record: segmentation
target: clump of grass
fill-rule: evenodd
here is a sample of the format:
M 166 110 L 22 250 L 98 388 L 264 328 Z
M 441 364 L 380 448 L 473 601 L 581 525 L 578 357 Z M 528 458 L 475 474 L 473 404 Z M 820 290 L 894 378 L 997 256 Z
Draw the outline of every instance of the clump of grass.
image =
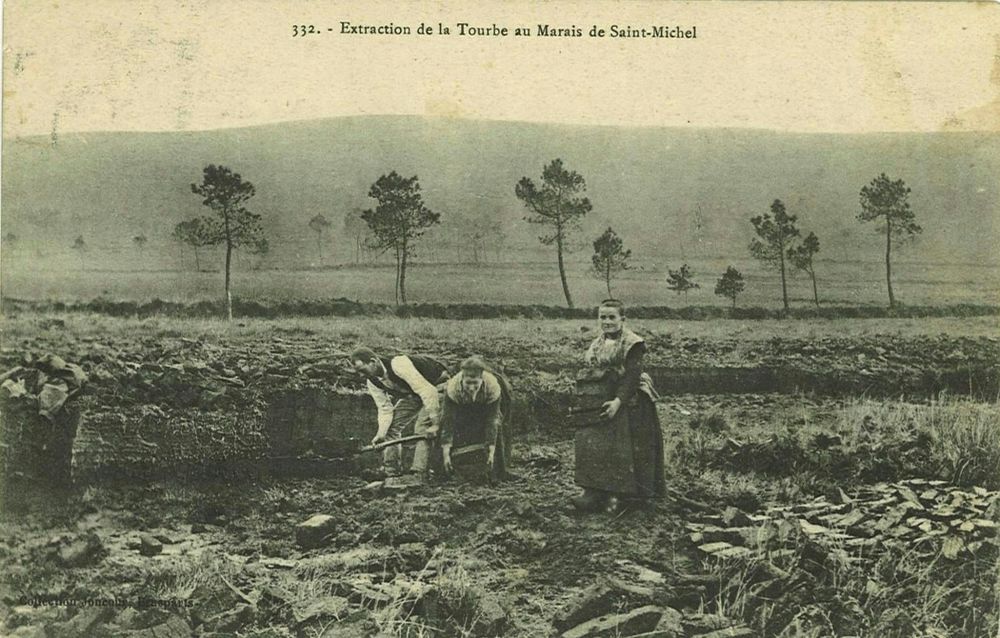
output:
M 445 567 L 438 550 L 434 552 L 422 570 L 416 574 L 409 588 L 400 588 L 390 601 L 373 616 L 374 623 L 382 635 L 404 638 L 418 638 L 441 635 L 469 638 L 481 635 L 481 603 L 485 592 L 468 571 L 459 563 L 448 563 Z M 436 563 L 442 570 L 440 575 L 429 583 L 431 573 L 430 566 Z
M 953 482 L 964 485 L 977 484 L 992 489 L 1000 488 L 1000 408 L 996 405 L 984 405 L 961 401 L 953 403 L 951 414 L 945 414 L 939 430 L 937 452 Z
M 689 429 L 716 434 L 726 433 L 730 427 L 725 415 L 721 410 L 713 409 L 705 413 L 694 416 L 689 421 Z
M 151 587 L 159 597 L 166 599 L 185 599 L 200 586 L 217 589 L 221 583 L 233 583 L 242 572 L 242 564 L 223 554 L 206 551 L 186 561 L 166 563 L 151 568 L 147 578 L 147 585 Z
M 474 578 L 462 565 L 458 564 L 445 569 L 438 579 L 436 607 L 435 614 L 440 624 L 447 629 L 444 634 L 465 637 L 477 636 L 477 629 L 480 625 L 481 617 L 481 601 L 484 595 L 484 591 Z
M 947 560 L 939 554 L 931 560 L 913 551 L 895 550 L 883 554 L 867 573 L 859 575 L 853 585 L 864 594 L 865 610 L 869 617 L 872 634 L 890 637 L 918 635 L 931 636 L 966 635 L 973 636 L 988 635 L 991 626 L 995 628 L 996 600 L 994 584 L 987 574 L 995 574 L 996 552 L 991 552 L 958 562 Z
M 910 462 L 899 467 L 900 473 L 910 473 L 915 476 L 928 474 L 962 485 L 978 485 L 991 489 L 1000 489 L 1000 408 L 997 403 L 980 403 L 967 399 L 944 395 L 928 404 L 917 404 L 900 401 L 859 400 L 846 406 L 841 415 L 841 430 L 848 432 L 849 442 L 854 448 L 885 449 L 887 445 L 898 448 L 904 462 L 908 454 Z
M 774 562 L 762 555 L 727 561 L 706 561 L 705 570 L 717 578 L 718 589 L 704 601 L 704 611 L 740 619 L 765 636 L 801 636 L 866 635 L 905 638 L 911 636 L 986 636 L 996 627 L 997 600 L 995 595 L 996 551 L 958 561 L 949 560 L 938 554 L 932 557 L 904 546 L 885 547 L 873 561 L 859 560 L 850 547 L 831 542 L 820 546 L 794 531 L 783 543 L 794 548 L 794 553 Z

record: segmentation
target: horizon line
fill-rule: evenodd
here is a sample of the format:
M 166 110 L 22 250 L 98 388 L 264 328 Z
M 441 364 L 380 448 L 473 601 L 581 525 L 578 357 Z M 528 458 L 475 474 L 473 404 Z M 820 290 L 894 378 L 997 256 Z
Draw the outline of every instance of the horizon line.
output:
M 56 131 L 55 136 L 87 135 L 140 134 L 154 135 L 167 134 L 193 134 L 265 128 L 336 120 L 392 118 L 469 123 L 517 124 L 539 126 L 579 128 L 648 129 L 661 129 L 703 131 L 742 131 L 791 135 L 822 136 L 903 135 L 914 134 L 929 135 L 942 134 L 946 135 L 963 134 L 995 135 L 1000 134 L 1000 130 L 982 129 L 929 130 L 909 129 L 897 129 L 854 131 L 783 129 L 760 126 L 715 126 L 684 124 L 633 124 L 560 122 L 495 118 L 487 118 L 441 115 L 379 113 L 367 114 L 335 115 L 311 118 L 297 118 L 257 123 L 247 123 L 207 128 L 157 129 L 126 128 L 120 129 L 87 129 Z M 37 138 L 53 138 L 53 132 L 41 133 L 2 135 L 3 140 L 12 142 L 33 140 Z

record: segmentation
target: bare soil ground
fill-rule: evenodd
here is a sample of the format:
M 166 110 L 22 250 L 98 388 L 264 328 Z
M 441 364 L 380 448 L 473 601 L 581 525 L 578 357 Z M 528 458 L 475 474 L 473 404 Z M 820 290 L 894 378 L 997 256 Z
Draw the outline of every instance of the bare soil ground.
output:
M 0 554 L 1 634 L 23 636 L 578 636 L 993 636 L 997 621 L 997 517 L 1000 410 L 994 400 L 954 395 L 972 387 L 989 388 L 1000 353 L 988 327 L 973 325 L 944 335 L 906 323 L 890 329 L 851 329 L 840 324 L 709 327 L 686 332 L 652 322 L 640 326 L 650 337 L 650 366 L 667 392 L 658 406 L 667 441 L 668 497 L 615 514 L 574 514 L 572 433 L 560 421 L 575 360 L 592 334 L 576 322 L 373 322 L 253 322 L 229 330 L 204 322 L 137 321 L 27 314 L 5 322 L 1 371 L 19 367 L 29 395 L 53 352 L 87 372 L 87 384 L 68 403 L 81 412 L 73 461 L 78 484 L 66 491 L 24 489 L 2 512 Z M 429 352 L 451 361 L 475 351 L 503 365 L 519 392 L 512 480 L 493 486 L 441 479 L 419 486 L 377 480 L 364 460 L 309 479 L 265 475 L 265 460 L 283 424 L 313 414 L 313 422 L 287 444 L 298 454 L 311 437 L 335 446 L 371 431 L 374 414 L 338 357 L 362 340 L 378 348 Z M 782 392 L 725 391 L 752 369 L 791 380 Z M 106 479 L 94 469 L 129 466 L 128 481 Z M 5 395 L 3 417 L 9 420 L 16 399 Z M 695 374 L 704 387 L 671 381 Z M 885 390 L 909 386 L 906 400 Z

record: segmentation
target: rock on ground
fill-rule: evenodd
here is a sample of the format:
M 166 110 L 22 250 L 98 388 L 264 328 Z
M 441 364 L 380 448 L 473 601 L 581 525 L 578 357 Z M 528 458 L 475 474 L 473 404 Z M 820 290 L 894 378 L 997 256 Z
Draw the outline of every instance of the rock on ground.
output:
M 656 628 L 663 615 L 663 609 L 653 606 L 645 606 L 623 614 L 608 614 L 576 626 L 562 634 L 562 638 L 607 638 L 628 637 L 649 632 Z
M 296 526 L 295 533 L 296 542 L 301 547 L 305 549 L 311 549 L 319 547 L 323 545 L 328 537 L 332 535 L 336 530 L 336 522 L 334 517 L 328 515 L 316 514 Z

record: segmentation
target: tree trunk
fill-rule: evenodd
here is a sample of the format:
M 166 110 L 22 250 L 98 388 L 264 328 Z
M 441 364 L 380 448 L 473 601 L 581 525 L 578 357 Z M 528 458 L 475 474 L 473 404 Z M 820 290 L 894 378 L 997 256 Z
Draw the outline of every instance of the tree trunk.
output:
M 194 249 L 194 253 L 196 261 L 196 270 L 197 272 L 201 272 L 200 263 L 200 259 L 199 252 L 197 246 L 195 246 Z
M 401 266 L 400 252 L 397 247 L 395 250 L 396 261 L 395 278 L 394 290 L 395 298 L 395 304 L 398 306 L 400 302 L 400 264 Z
M 564 263 L 563 250 L 563 243 L 562 230 L 560 227 L 557 231 L 557 244 L 558 266 L 563 290 L 568 307 L 572 309 L 574 306 L 568 286 Z
M 736 307 L 736 295 L 734 294 L 731 299 L 732 299 L 732 308 L 735 309 Z
M 610 268 L 608 268 L 605 273 L 606 285 L 609 299 L 614 297 L 611 290 L 610 281 L 611 281 Z
M 227 245 L 225 267 L 225 284 L 226 312 L 227 320 L 231 322 L 233 317 L 232 308 L 231 281 L 231 262 L 232 246 L 231 242 L 227 240 Z
M 812 279 L 814 297 L 814 301 L 817 308 L 820 306 L 820 302 L 818 296 L 816 277 L 813 269 L 811 267 L 809 271 Z
M 317 249 L 319 257 L 319 263 L 322 267 L 323 263 L 323 258 L 321 240 L 321 235 L 318 231 L 317 236 Z
M 226 312 L 227 320 L 231 322 L 233 317 L 232 310 L 231 281 L 231 274 L 232 238 L 230 228 L 228 211 L 224 211 L 226 243 L 225 276 L 225 286 Z
M 786 273 L 784 257 L 784 251 L 783 242 L 780 245 L 779 257 L 780 261 L 780 270 L 782 289 L 783 306 L 786 313 L 788 312 L 789 308 L 786 280 Z
M 895 300 L 891 280 L 891 264 L 890 260 L 891 248 L 891 224 L 887 217 L 886 224 L 886 253 L 885 257 L 887 286 L 889 301 L 889 308 L 895 308 Z
M 404 245 L 402 250 L 399 281 L 400 295 L 401 304 L 406 305 L 405 281 L 407 258 L 407 247 Z

